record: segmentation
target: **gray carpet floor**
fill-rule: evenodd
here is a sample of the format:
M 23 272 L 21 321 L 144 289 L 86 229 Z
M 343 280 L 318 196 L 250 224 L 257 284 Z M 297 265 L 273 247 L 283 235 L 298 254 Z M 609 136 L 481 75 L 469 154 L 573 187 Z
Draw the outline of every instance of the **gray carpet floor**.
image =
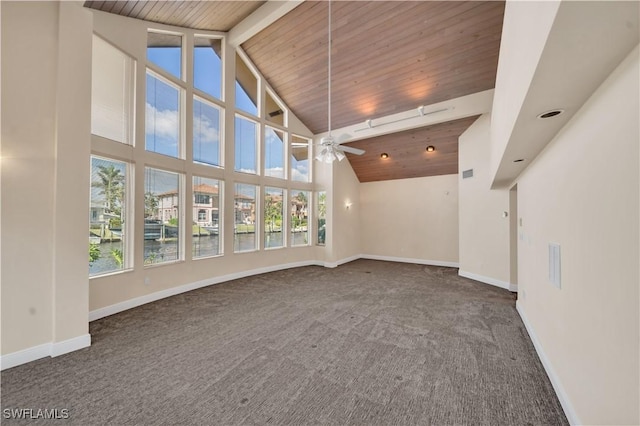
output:
M 358 260 L 334 269 L 307 267 L 269 273 L 208 287 L 135 308 L 91 323 L 92 347 L 55 358 L 39 360 L 1 373 L 2 408 L 69 409 L 69 418 L 54 424 L 94 425 L 174 424 L 409 425 L 565 425 L 567 421 L 515 307 L 515 296 L 509 292 L 457 276 L 457 269 L 367 260 Z M 51 421 L 19 421 L 3 419 L 3 424 L 51 424 Z

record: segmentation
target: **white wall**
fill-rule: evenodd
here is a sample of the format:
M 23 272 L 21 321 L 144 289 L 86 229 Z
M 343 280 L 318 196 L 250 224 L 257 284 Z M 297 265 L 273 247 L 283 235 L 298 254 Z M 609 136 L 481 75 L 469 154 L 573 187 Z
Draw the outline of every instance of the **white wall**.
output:
M 333 172 L 332 192 L 327 196 L 331 207 L 331 213 L 327 220 L 328 231 L 327 248 L 327 261 L 332 265 L 339 264 L 359 256 L 362 252 L 360 241 L 362 230 L 360 217 L 362 208 L 359 197 L 360 184 L 349 162 L 346 159 L 332 164 Z
M 509 255 L 510 217 L 503 217 L 503 213 L 510 211 L 508 190 L 491 190 L 491 118 L 488 113 L 478 118 L 459 138 L 459 251 L 460 275 L 465 276 L 505 288 L 510 288 L 510 259 Z M 473 168 L 473 178 L 462 179 L 462 172 Z
M 2 2 L 2 180 L 2 344 L 2 355 L 37 348 L 24 356 L 35 358 L 60 353 L 88 345 L 88 298 L 87 243 L 89 180 L 89 149 L 90 73 L 91 15 L 77 3 L 27 2 Z M 9 367 L 14 360 L 3 358 L 3 368 Z
M 637 47 L 596 91 L 518 180 L 518 214 L 522 219 L 518 252 L 518 276 L 520 297 L 517 306 L 530 331 L 571 420 L 583 424 L 640 424 L 639 403 L 639 302 L 639 185 L 639 60 Z M 561 290 L 548 283 L 548 245 L 551 241 L 561 245 Z
M 405 259 L 421 263 L 457 266 L 458 260 L 458 188 L 457 175 L 438 176 L 365 183 L 360 184 L 360 214 L 362 253 L 369 257 Z

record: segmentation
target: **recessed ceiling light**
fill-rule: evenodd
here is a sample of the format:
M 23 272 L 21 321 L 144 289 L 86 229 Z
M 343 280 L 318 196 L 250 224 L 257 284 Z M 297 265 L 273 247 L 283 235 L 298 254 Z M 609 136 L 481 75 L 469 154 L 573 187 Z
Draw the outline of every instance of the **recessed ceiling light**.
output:
M 550 118 L 561 114 L 565 111 L 561 109 L 555 109 L 539 114 L 537 117 L 537 118 L 542 119 Z
M 524 159 L 517 159 L 513 161 L 515 163 L 522 162 L 526 160 Z
M 386 159 L 390 156 L 386 153 L 383 153 L 379 156 L 383 159 Z
M 427 146 L 426 149 L 427 152 L 433 152 L 435 151 L 435 147 L 430 145 L 431 146 Z

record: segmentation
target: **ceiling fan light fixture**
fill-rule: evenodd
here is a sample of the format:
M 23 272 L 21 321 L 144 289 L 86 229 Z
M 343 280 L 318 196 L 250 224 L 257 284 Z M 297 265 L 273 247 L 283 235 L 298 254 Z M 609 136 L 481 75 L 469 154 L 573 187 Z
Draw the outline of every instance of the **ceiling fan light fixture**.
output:
M 327 145 L 322 148 L 320 153 L 314 158 L 317 160 L 329 164 L 336 160 L 341 161 L 346 157 L 340 150 L 336 150 L 333 145 Z
M 435 151 L 435 147 L 431 145 L 430 145 L 426 147 L 426 151 L 429 152 L 433 152 Z

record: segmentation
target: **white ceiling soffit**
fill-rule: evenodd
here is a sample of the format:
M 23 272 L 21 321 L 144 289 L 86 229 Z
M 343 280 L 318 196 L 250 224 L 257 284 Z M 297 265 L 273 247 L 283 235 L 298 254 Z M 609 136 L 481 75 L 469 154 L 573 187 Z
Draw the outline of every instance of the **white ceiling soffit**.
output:
M 332 135 L 339 137 L 343 135 L 349 135 L 345 142 L 350 142 L 432 125 L 491 112 L 493 100 L 494 89 L 484 91 L 429 105 L 403 112 L 389 115 L 354 125 L 332 130 Z M 325 132 L 314 136 L 314 139 L 319 140 L 329 134 Z
M 544 148 L 615 68 L 639 42 L 639 2 L 616 2 L 562 1 L 513 129 L 494 176 L 492 189 L 509 187 L 519 175 Z M 565 113 L 549 119 L 537 119 L 538 114 L 554 109 L 563 109 Z M 513 162 L 522 158 L 527 159 L 522 162 Z

